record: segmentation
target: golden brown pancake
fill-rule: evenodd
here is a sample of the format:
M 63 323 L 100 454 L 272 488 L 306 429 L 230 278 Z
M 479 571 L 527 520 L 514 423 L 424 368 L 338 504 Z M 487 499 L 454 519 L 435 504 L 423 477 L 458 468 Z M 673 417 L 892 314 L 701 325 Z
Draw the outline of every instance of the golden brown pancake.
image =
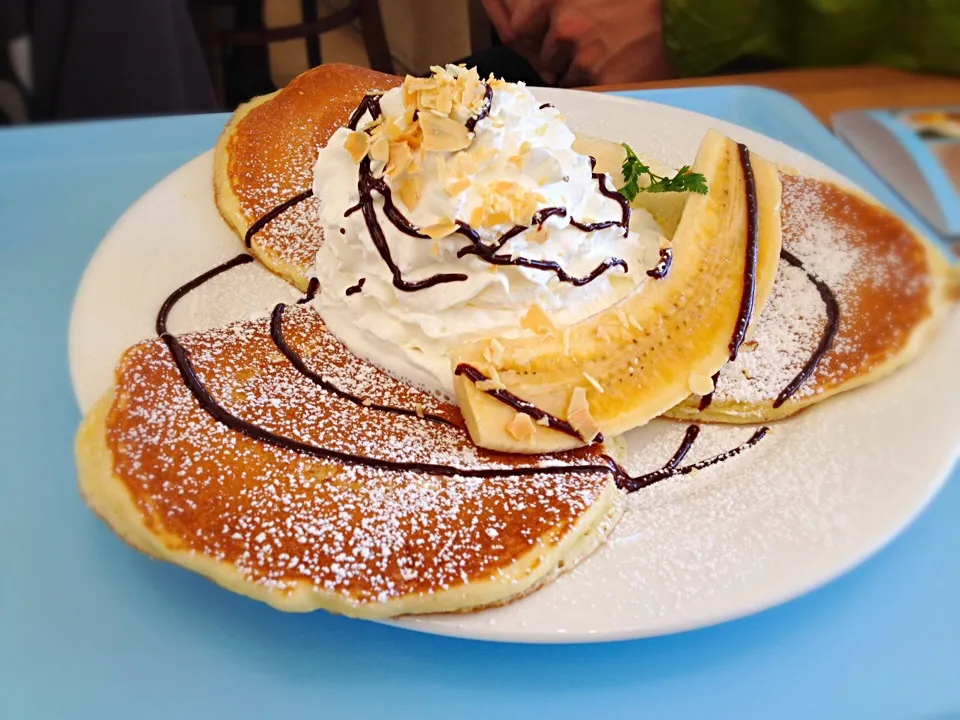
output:
M 360 400 L 346 399 L 317 385 L 291 363 L 271 337 L 270 320 L 254 320 L 182 337 L 180 341 L 206 391 L 229 413 L 262 429 L 309 446 L 363 457 L 367 462 L 326 458 L 256 439 L 215 419 L 188 389 L 164 340 L 143 341 L 126 352 L 116 373 L 116 385 L 86 417 L 76 440 L 81 489 L 90 505 L 121 536 L 142 551 L 198 572 L 227 588 L 289 611 L 323 610 L 376 619 L 408 613 L 459 611 L 503 603 L 527 594 L 583 558 L 602 542 L 621 514 L 621 496 L 610 473 L 595 469 L 603 460 L 597 448 L 537 459 L 479 451 L 470 441 L 456 408 L 395 380 L 352 355 L 330 334 L 311 307 L 288 308 L 280 320 L 284 340 L 312 370 Z M 464 473 L 487 471 L 492 477 L 441 476 L 426 468 L 370 467 L 369 460 L 454 466 Z M 368 402 L 406 409 L 411 415 L 390 414 Z M 567 467 L 556 475 L 541 470 L 548 465 Z M 516 478 L 496 474 L 527 467 Z
M 221 214 L 242 238 L 254 222 L 282 203 L 311 188 L 317 152 L 337 129 L 345 124 L 366 93 L 389 89 L 400 84 L 401 78 L 347 65 L 333 63 L 319 66 L 300 75 L 278 92 L 256 98 L 238 108 L 221 135 L 215 150 L 214 179 L 216 201 Z M 250 251 L 266 266 L 302 290 L 306 290 L 316 255 L 323 238 L 315 198 L 310 198 L 291 208 L 256 234 Z
M 902 220 L 871 200 L 827 182 L 791 174 L 782 174 L 783 196 L 782 215 L 783 249 L 802 262 L 802 269 L 782 259 L 772 297 L 751 330 L 752 338 L 742 350 L 740 356 L 721 371 L 710 406 L 698 413 L 700 398 L 692 397 L 669 413 L 670 417 L 722 422 L 775 421 L 829 397 L 879 379 L 913 359 L 931 336 L 950 305 L 949 268 L 941 253 L 909 228 Z M 813 357 L 828 323 L 827 303 L 808 273 L 820 279 L 834 294 L 839 308 L 836 336 L 811 375 L 780 407 L 772 407 L 781 393 Z

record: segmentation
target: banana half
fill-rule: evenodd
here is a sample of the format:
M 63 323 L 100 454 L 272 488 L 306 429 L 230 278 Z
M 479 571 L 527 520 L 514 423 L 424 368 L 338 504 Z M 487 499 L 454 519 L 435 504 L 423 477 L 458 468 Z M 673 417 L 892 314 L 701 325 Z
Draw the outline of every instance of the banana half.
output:
M 780 206 L 781 186 L 774 166 L 718 132 L 710 131 L 702 142 L 692 169 L 707 177 L 708 194 L 687 196 L 672 238 L 672 262 L 665 277 L 646 280 L 616 305 L 572 326 L 519 339 L 492 338 L 463 345 L 452 353 L 457 398 L 473 441 L 479 446 L 506 452 L 545 453 L 569 449 L 635 428 L 666 412 L 693 393 L 702 395 L 712 389 L 711 378 L 730 358 L 751 317 L 758 317 L 773 287 L 781 247 Z

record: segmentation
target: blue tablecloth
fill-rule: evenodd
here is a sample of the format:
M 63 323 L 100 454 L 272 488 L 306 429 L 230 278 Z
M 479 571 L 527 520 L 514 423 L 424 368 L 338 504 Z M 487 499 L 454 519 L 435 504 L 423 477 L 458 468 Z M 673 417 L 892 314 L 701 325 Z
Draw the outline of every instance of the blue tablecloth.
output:
M 0 718 L 5 718 L 546 717 L 657 717 L 960 718 L 960 484 L 956 475 L 932 506 L 903 536 L 865 565 L 820 591 L 760 615 L 706 630 L 650 640 L 591 646 L 516 646 L 445 639 L 321 614 L 290 617 L 230 594 L 177 568 L 154 563 L 125 547 L 83 505 L 75 488 L 72 436 L 79 421 L 67 371 L 66 334 L 70 304 L 84 266 L 108 227 L 129 204 L 167 173 L 214 143 L 225 116 L 197 116 L 2 131 L 0 135 L 0 329 L 2 375 L 0 398 Z M 644 97 L 721 117 L 783 140 L 839 169 L 899 210 L 903 206 L 803 108 L 784 96 L 751 88 L 647 92 Z M 150 588 L 134 602 L 98 578 L 106 566 Z

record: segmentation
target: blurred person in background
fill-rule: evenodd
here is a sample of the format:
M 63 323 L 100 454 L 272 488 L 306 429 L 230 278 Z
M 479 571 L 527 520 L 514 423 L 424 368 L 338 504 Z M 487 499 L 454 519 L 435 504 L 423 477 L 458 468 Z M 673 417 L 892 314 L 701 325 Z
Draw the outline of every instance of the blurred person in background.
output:
M 502 44 L 465 60 L 485 74 L 492 72 L 509 80 L 570 87 L 774 69 L 779 67 L 878 64 L 934 72 L 960 72 L 960 0 L 482 0 Z M 235 48 L 230 54 L 226 75 L 225 108 L 218 107 L 204 53 L 211 56 L 211 48 L 201 48 L 191 12 L 207 4 L 231 11 L 235 26 L 263 28 L 261 0 L 0 0 L 0 124 L 94 117 L 150 115 L 232 109 L 239 101 L 273 90 L 265 48 Z
M 111 117 L 207 111 L 216 109 L 211 82 L 185 0 L 0 0 L 0 124 L 94 117 Z
M 776 69 L 781 67 L 875 64 L 922 71 L 960 73 L 960 0 L 482 0 L 501 41 L 524 59 L 510 58 L 502 53 L 492 55 L 495 72 L 537 82 L 531 71 L 547 84 L 569 87 L 660 80 L 678 76 L 685 77 Z

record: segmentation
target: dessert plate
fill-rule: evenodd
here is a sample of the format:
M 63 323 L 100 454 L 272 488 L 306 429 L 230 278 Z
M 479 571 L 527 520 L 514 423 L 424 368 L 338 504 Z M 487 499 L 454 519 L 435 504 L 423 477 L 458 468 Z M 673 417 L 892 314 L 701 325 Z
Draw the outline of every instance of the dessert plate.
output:
M 636 638 L 696 628 L 753 613 L 804 593 L 845 572 L 890 541 L 923 509 L 946 479 L 960 449 L 960 378 L 954 370 L 960 351 L 960 314 L 952 313 L 938 337 L 916 362 L 884 381 L 828 401 L 792 419 L 774 425 L 762 443 L 728 462 L 631 494 L 626 515 L 605 546 L 570 573 L 535 594 L 505 607 L 466 615 L 403 618 L 392 622 L 416 630 L 466 637 L 527 642 L 570 642 Z M 110 386 L 114 364 L 126 347 L 152 334 L 157 308 L 173 288 L 240 251 L 239 241 L 217 214 L 211 194 L 212 153 L 206 153 L 173 173 L 135 203 L 114 226 L 90 262 L 76 297 L 70 328 L 70 365 L 76 396 L 84 412 Z M 712 126 L 772 160 L 794 167 L 803 173 L 852 185 L 828 167 L 770 138 L 709 117 L 652 103 L 570 91 L 536 90 L 537 96 L 561 109 L 573 129 L 626 142 L 669 164 L 689 162 L 705 132 Z M 169 326 L 176 332 L 210 327 L 268 311 L 274 303 L 298 297 L 293 289 L 256 264 L 241 267 L 186 298 L 175 310 Z M 628 434 L 629 470 L 639 473 L 664 464 L 684 435 L 684 424 L 659 421 Z M 705 426 L 688 460 L 705 458 L 744 442 L 755 428 Z M 134 580 L 117 575 L 115 593 Z

